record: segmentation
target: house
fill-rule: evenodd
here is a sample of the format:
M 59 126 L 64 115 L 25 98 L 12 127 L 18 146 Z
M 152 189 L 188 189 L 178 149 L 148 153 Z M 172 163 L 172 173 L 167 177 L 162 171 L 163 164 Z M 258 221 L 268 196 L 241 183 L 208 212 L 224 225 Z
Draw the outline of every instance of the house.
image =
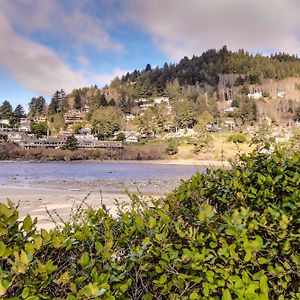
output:
M 79 111 L 75 110 L 71 110 L 66 113 L 65 112 L 64 118 L 65 116 L 65 122 L 68 123 L 74 123 L 83 119 L 84 117 L 84 112 Z
M 263 97 L 263 96 L 262 92 L 253 92 L 255 93 L 250 93 L 247 95 L 249 99 L 259 100 L 259 99 Z
M 18 130 L 21 132 L 30 132 L 31 130 L 31 120 L 29 119 L 24 118 L 20 120 L 20 124 Z
M 135 116 L 130 114 L 128 116 L 127 114 L 125 118 L 127 122 L 128 121 L 134 120 Z
M 13 132 L 8 132 L 7 136 L 7 140 L 10 142 L 12 142 L 19 143 L 27 138 L 27 135 L 25 133 L 21 132 L 11 131 Z
M 148 103 L 150 104 L 144 104 L 140 105 L 140 107 L 143 111 L 144 110 L 154 107 L 154 104 Z
M 235 107 L 229 107 L 225 109 L 224 108 L 224 113 L 230 113 L 234 112 L 239 108 Z
M 34 117 L 34 122 L 38 123 L 39 122 L 46 122 L 47 120 L 48 119 L 44 116 L 40 116 L 35 118 Z
M 10 121 L 7 119 L 1 119 L 0 122 L 1 125 L 8 126 L 10 125 Z
M 154 99 L 154 103 L 157 105 L 159 105 L 163 103 L 169 104 L 169 98 L 167 97 L 158 97 L 160 98 L 156 98 Z
M 286 93 L 285 91 L 281 90 L 279 91 L 277 91 L 277 96 L 280 98 L 284 98 L 284 97 Z
M 230 120 L 225 120 L 224 123 L 225 126 L 231 128 L 231 129 L 235 127 L 236 125 L 234 121 Z
M 125 137 L 125 141 L 131 143 L 135 143 L 139 141 L 138 137 L 134 135 L 127 135 L 129 136 Z
M 90 134 L 76 134 L 74 135 L 76 139 L 80 142 L 81 141 L 95 141 L 97 140 L 94 135 Z

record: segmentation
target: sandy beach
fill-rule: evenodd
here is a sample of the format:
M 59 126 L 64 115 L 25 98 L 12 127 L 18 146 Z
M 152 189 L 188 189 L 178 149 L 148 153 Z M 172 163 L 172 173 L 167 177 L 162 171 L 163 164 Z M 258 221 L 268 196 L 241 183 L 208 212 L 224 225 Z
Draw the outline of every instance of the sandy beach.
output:
M 115 211 L 115 199 L 122 201 L 128 201 L 129 199 L 128 195 L 124 192 L 101 192 L 96 190 L 88 192 L 84 190 L 77 189 L 64 190 L 60 189 L 17 187 L 0 187 L 1 202 L 5 202 L 7 198 L 19 205 L 19 211 L 20 219 L 24 218 L 29 213 L 33 218 L 38 217 L 38 228 L 50 229 L 54 227 L 55 225 L 49 216 L 47 211 L 47 209 L 58 223 L 62 222 L 58 219 L 69 220 L 71 212 L 77 208 L 86 197 L 86 204 L 93 207 L 99 207 L 103 203 L 114 215 Z M 87 207 L 85 204 L 83 207 Z

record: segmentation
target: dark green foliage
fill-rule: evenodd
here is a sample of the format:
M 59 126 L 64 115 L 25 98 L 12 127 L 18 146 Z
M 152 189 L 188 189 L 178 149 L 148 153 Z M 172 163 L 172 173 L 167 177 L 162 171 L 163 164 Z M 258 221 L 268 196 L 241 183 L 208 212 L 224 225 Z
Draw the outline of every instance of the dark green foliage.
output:
M 56 114 L 61 112 L 65 112 L 69 109 L 69 105 L 67 100 L 66 97 L 64 90 L 60 89 L 62 90 L 57 90 L 52 97 L 51 100 L 50 105 L 49 103 L 48 114 L 51 115 Z
M 300 105 L 296 110 L 294 116 L 294 121 L 300 122 Z
M 78 141 L 74 135 L 70 135 L 72 136 L 68 136 L 65 144 L 63 148 L 63 149 L 67 149 L 73 151 L 77 149 L 78 149 Z
M 177 154 L 178 150 L 178 142 L 174 139 L 170 139 L 168 142 L 166 149 L 166 153 L 169 155 L 173 155 Z
M 23 106 L 19 104 L 20 105 L 17 105 L 13 113 L 14 117 L 17 117 L 15 118 L 20 119 L 26 117 L 26 114 L 24 109 Z
M 177 78 L 181 86 L 190 85 L 198 85 L 202 86 L 209 85 L 215 88 L 219 82 L 219 74 L 239 74 L 235 82 L 236 87 L 246 84 L 260 84 L 262 79 L 268 78 L 281 79 L 292 76 L 300 76 L 300 59 L 292 54 L 292 56 L 284 53 L 280 53 L 267 57 L 259 54 L 253 55 L 243 50 L 236 52 L 229 51 L 225 45 L 221 50 L 211 49 L 198 56 L 194 56 L 191 58 L 186 57 L 182 58 L 178 64 L 166 64 L 161 68 L 153 68 L 149 65 L 141 72 L 135 70 L 132 74 L 128 73 L 122 77 L 122 83 L 133 82 L 138 86 L 142 87 L 144 91 L 141 96 L 149 96 L 155 89 L 160 95 L 168 83 L 172 82 Z
M 244 134 L 240 132 L 236 132 L 238 133 L 234 133 L 229 136 L 228 141 L 230 141 L 234 143 L 244 143 L 246 141 L 246 137 L 245 134 Z
M 102 93 L 99 97 L 99 106 L 107 106 L 108 104 L 105 94 Z
M 120 132 L 120 134 L 119 132 L 116 138 L 117 141 L 124 141 L 125 139 L 125 133 L 124 132 Z
M 39 116 L 45 114 L 46 108 L 46 102 L 43 96 L 40 96 L 36 98 L 35 97 L 31 99 L 30 103 L 29 104 L 29 115 L 33 117 L 35 116 Z
M 5 119 L 9 119 L 13 114 L 12 107 L 9 101 L 5 100 L 0 107 L 0 118 Z
M 276 149 L 272 151 L 256 151 L 249 156 L 244 156 L 230 169 L 211 170 L 204 174 L 197 174 L 164 198 L 146 202 L 133 194 L 131 207 L 118 206 L 118 216 L 114 219 L 104 205 L 96 211 L 91 208 L 76 213 L 70 223 L 49 232 L 42 230 L 40 234 L 35 228 L 36 221 L 27 216 L 23 221 L 18 220 L 18 214 L 10 201 L 8 205 L 0 204 L 0 297 L 4 298 L 27 299 L 222 299 L 300 299 L 300 242 L 299 238 L 300 218 L 300 173 L 300 153 L 292 154 L 287 158 L 286 150 Z
M 81 97 L 78 91 L 75 96 L 73 108 L 76 109 L 80 109 L 82 108 L 82 104 Z
M 37 138 L 41 138 L 41 137 L 46 135 L 47 133 L 47 122 L 34 122 L 36 123 L 32 123 L 31 128 L 31 132 L 36 135 Z

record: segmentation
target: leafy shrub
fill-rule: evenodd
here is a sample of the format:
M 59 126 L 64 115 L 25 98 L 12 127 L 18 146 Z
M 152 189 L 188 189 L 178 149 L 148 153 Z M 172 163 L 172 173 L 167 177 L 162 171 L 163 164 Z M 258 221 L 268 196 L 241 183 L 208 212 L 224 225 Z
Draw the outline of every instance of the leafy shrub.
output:
M 166 153 L 169 155 L 174 155 L 178 153 L 178 142 L 174 139 L 170 139 L 168 142 L 166 149 Z
M 231 134 L 228 138 L 228 141 L 235 143 L 244 143 L 246 140 L 246 136 L 242 133 L 235 133 Z
M 18 213 L 10 202 L 6 205 L 0 203 L 0 298 L 16 297 L 28 299 L 225 299 L 300 299 L 300 241 L 299 237 L 300 219 L 300 156 L 299 152 L 286 158 L 284 150 L 276 149 L 268 154 L 257 151 L 248 156 L 244 156 L 230 169 L 209 170 L 206 174 L 196 174 L 163 199 L 154 199 L 149 203 L 135 195 L 131 195 L 132 201 L 129 207 L 118 205 L 118 215 L 115 219 L 104 206 L 98 209 L 78 210 L 70 222 L 55 230 L 38 232 L 35 228 L 36 221 L 27 216 L 23 221 L 18 221 Z

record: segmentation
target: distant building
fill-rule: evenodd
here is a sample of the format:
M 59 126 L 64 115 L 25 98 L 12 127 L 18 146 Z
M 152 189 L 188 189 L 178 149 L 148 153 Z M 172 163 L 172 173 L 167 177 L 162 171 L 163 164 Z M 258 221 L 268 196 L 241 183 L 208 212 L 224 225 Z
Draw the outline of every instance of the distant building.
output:
M 0 122 L 1 125 L 4 125 L 9 126 L 10 125 L 10 121 L 7 119 L 1 119 Z
M 125 136 L 125 141 L 131 143 L 135 143 L 139 141 L 138 137 L 134 135 L 130 135 L 126 137 Z
M 154 103 L 157 105 L 159 105 L 163 103 L 169 104 L 169 98 L 167 97 L 158 97 L 160 98 L 156 98 L 154 99 Z
M 224 108 L 224 113 L 231 113 L 236 111 L 237 109 L 237 107 L 229 107 L 225 109 Z
M 262 92 L 253 92 L 255 93 L 250 93 L 247 95 L 249 99 L 259 100 L 259 99 L 263 97 L 263 96 Z
M 65 112 L 64 118 L 65 116 L 65 122 L 68 123 L 74 123 L 83 119 L 84 117 L 84 112 L 79 111 L 75 110 L 71 110 L 66 113 Z
M 280 98 L 284 98 L 284 97 L 286 94 L 286 92 L 281 90 L 282 91 L 277 91 L 277 96 Z

